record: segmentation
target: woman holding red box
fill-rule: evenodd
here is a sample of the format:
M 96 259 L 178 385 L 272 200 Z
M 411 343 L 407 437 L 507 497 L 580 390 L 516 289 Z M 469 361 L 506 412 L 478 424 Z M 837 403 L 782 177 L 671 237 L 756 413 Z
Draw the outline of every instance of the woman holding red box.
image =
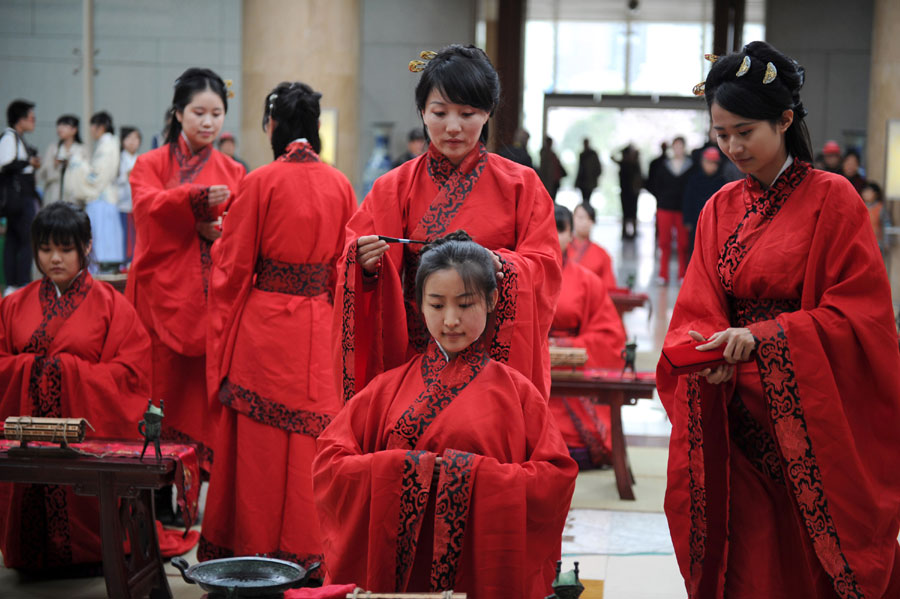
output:
M 805 77 L 802 67 L 767 44 L 754 41 L 741 52 L 716 59 L 703 87 L 720 148 L 748 177 L 725 186 L 706 204 L 697 226 L 696 247 L 666 336 L 666 347 L 698 342 L 697 353 L 720 351 L 726 363 L 678 377 L 661 362 L 657 378 L 660 395 L 673 423 L 665 507 L 679 564 L 690 597 L 900 597 L 900 477 L 900 356 L 887 276 L 864 207 L 851 184 L 839 176 L 810 168 L 810 146 L 799 91 Z

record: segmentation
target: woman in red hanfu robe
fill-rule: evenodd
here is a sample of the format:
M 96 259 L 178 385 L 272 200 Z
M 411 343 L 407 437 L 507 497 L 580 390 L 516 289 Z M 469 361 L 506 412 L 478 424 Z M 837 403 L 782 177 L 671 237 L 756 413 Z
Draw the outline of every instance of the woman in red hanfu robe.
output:
M 44 277 L 2 300 L 0 307 L 0 422 L 10 416 L 65 417 L 85 417 L 92 426 L 87 436 L 97 438 L 133 438 L 147 403 L 149 384 L 146 367 L 150 359 L 150 341 L 131 304 L 108 284 L 93 279 L 86 268 L 91 245 L 91 226 L 85 211 L 63 202 L 48 205 L 38 213 L 32 225 L 32 241 L 37 264 Z M 0 549 L 5 567 L 38 570 L 102 561 L 98 498 L 78 496 L 71 486 L 0 483 Z
M 577 471 L 551 418 L 545 400 L 530 381 L 513 368 L 492 359 L 482 333 L 497 296 L 493 256 L 458 232 L 423 254 L 416 279 L 416 299 L 432 337 L 424 353 L 379 376 L 351 400 L 318 440 L 319 451 L 313 466 L 316 502 L 322 528 L 329 582 L 350 582 L 377 592 L 465 591 L 473 599 L 496 597 L 521 599 L 545 596 L 551 583 Z
M 405 362 L 410 356 L 424 351 L 429 339 L 413 298 L 412 283 L 422 246 L 418 244 L 392 244 L 379 239 L 379 235 L 430 241 L 455 229 L 466 229 L 476 241 L 495 253 L 500 285 L 500 303 L 489 329 L 490 355 L 525 374 L 547 398 L 549 394 L 549 354 L 547 336 L 560 289 L 560 250 L 553 230 L 552 201 L 533 170 L 486 151 L 487 121 L 499 101 L 499 79 L 486 55 L 476 47 L 448 46 L 427 63 L 416 89 L 416 101 L 431 143 L 425 153 L 380 177 L 348 226 L 348 247 L 341 264 L 335 316 L 340 336 L 338 347 L 342 393 L 346 401 L 375 375 Z
M 555 211 L 556 223 L 563 256 L 562 289 L 550 333 L 550 343 L 555 346 L 585 348 L 589 357 L 585 367 L 621 369 L 624 363 L 622 353 L 625 343 L 625 332 L 622 322 L 602 280 L 594 273 L 572 261 L 567 250 L 573 237 L 573 215 L 567 208 L 556 204 Z M 568 448 L 582 469 L 611 464 L 612 442 L 610 433 L 611 419 L 609 406 L 596 404 L 586 398 L 550 396 L 550 407 Z
M 579 264 L 600 277 L 603 281 L 607 290 L 615 289 L 617 286 L 614 267 L 609 253 L 601 246 L 591 241 L 590 234 L 595 224 L 596 218 L 595 210 L 590 204 L 585 202 L 578 205 L 574 210 L 574 224 L 573 231 L 574 235 L 565 252 L 568 260 Z
M 220 234 L 215 221 L 222 215 L 224 201 L 237 190 L 244 173 L 243 167 L 215 149 L 212 144 L 222 125 L 227 107 L 227 94 L 223 80 L 209 69 L 187 69 L 176 82 L 173 109 L 174 114 L 165 146 L 139 156 L 131 174 L 133 209 L 137 237 L 133 262 L 129 274 L 126 292 L 151 336 L 153 349 L 151 389 L 152 398 L 165 400 L 166 416 L 163 426 L 163 438 L 198 443 L 202 468 L 209 472 L 212 457 L 211 444 L 216 413 L 210 414 L 206 384 L 207 294 L 211 264 L 210 246 Z
M 198 556 L 201 560 L 238 555 L 265 555 L 296 562 L 306 567 L 322 559 L 320 534 L 313 504 L 311 467 L 316 448 L 315 439 L 343 406 L 335 387 L 330 348 L 332 306 L 336 263 L 343 249 L 346 224 L 357 206 L 351 184 L 340 172 L 319 160 L 319 95 L 305 83 L 281 83 L 266 98 L 266 122 L 276 161 L 249 174 L 224 223 L 223 236 L 213 247 L 214 266 L 210 291 L 209 388 L 217 391 L 215 400 L 227 406 L 220 419 L 214 463 Z
M 888 281 L 864 208 L 851 184 L 839 176 L 811 169 L 809 143 L 798 98 L 804 72 L 797 64 L 764 42 L 753 42 L 740 53 L 717 59 L 704 85 L 720 147 L 749 177 L 722 188 L 700 214 L 695 250 L 666 337 L 666 346 L 708 338 L 700 349 L 723 348 L 728 364 L 677 378 L 658 368 L 657 379 L 660 396 L 673 423 L 665 507 L 679 564 L 690 598 L 863 598 L 900 597 L 900 477 L 900 363 Z

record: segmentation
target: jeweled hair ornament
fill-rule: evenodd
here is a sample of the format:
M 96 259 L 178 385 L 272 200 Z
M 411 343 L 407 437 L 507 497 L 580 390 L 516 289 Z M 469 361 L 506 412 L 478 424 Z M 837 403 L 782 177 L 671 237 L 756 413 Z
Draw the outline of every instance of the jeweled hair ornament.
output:
M 775 66 L 772 62 L 768 62 L 766 68 L 765 74 L 763 80 L 763 84 L 770 84 L 776 79 L 777 75 L 777 70 Z
M 270 114 L 271 114 L 274 108 L 274 102 L 278 97 L 277 93 L 272 93 L 268 98 L 268 110 Z
M 230 79 L 225 79 L 224 82 L 226 90 L 226 97 L 229 98 L 234 98 L 235 95 L 232 89 L 233 81 Z
M 410 61 L 408 67 L 409 71 L 415 73 L 423 71 L 427 65 L 427 61 L 431 60 L 437 56 L 437 52 L 425 50 L 420 53 L 420 60 L 417 59 Z
M 697 84 L 693 87 L 692 92 L 695 96 L 705 96 L 705 80 Z M 704 59 L 712 63 L 714 63 L 719 59 L 718 55 L 708 53 L 704 55 Z
M 748 73 L 751 65 L 751 60 L 749 56 L 745 56 L 738 70 L 735 75 L 737 78 L 742 77 Z

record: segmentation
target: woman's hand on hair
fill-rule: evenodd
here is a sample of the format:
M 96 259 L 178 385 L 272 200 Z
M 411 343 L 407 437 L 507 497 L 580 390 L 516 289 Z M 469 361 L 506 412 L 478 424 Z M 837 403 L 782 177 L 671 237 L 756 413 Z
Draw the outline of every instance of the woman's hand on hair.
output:
M 389 247 L 388 243 L 382 240 L 376 235 L 369 235 L 358 238 L 357 245 L 357 258 L 358 262 L 363 269 L 370 274 L 374 274 L 378 267 L 382 256 L 388 251 Z
M 502 279 L 504 275 L 502 271 L 502 263 L 500 258 L 497 253 L 492 251 L 491 255 L 494 265 L 496 276 L 498 280 Z
M 210 206 L 216 206 L 225 202 L 230 196 L 230 191 L 227 185 L 214 185 L 209 187 L 208 192 L 208 201 Z
M 216 221 L 197 222 L 195 226 L 199 235 L 208 241 L 212 242 L 221 237 L 222 233 Z

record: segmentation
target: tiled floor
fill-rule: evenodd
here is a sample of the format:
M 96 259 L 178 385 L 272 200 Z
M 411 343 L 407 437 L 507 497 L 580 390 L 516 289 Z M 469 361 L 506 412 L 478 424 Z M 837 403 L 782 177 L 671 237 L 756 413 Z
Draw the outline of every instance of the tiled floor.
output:
M 672 550 L 662 506 L 657 505 L 652 512 L 631 512 L 615 510 L 573 510 L 570 514 L 567 538 L 572 537 L 564 545 L 563 571 L 571 569 L 578 560 L 582 579 L 603 581 L 602 599 L 683 599 L 686 595 Z M 594 232 L 594 239 L 611 253 L 620 282 L 631 273 L 635 274 L 635 291 L 649 293 L 652 306 L 635 310 L 625 316 L 625 323 L 629 337 L 638 340 L 638 370 L 654 370 L 678 290 L 676 283 L 660 288 L 652 283 L 658 267 L 655 260 L 654 239 L 651 222 L 642 222 L 637 240 L 624 243 L 619 239 L 619 223 L 612 219 L 601 219 Z M 0 598 L 39 599 L 64 597 L 76 599 L 100 598 L 106 596 L 103 578 L 21 584 L 16 573 L 0 568 Z M 659 399 L 641 401 L 623 411 L 623 421 L 626 434 L 633 444 L 664 447 L 671 428 Z M 196 587 L 185 584 L 171 565 L 166 565 L 170 584 L 176 598 L 193 599 L 203 596 Z M 562 190 L 557 198 L 560 203 L 572 207 L 578 200 L 574 191 Z M 195 551 L 185 556 L 190 563 L 195 563 Z

